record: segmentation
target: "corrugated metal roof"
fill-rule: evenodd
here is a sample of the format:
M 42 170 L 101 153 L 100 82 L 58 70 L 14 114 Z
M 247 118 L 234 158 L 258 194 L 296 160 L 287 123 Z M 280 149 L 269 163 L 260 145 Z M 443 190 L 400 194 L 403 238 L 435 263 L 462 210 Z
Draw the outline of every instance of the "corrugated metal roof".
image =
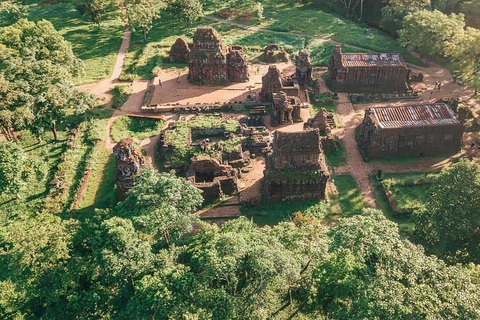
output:
M 373 53 L 369 54 L 359 53 L 342 53 L 342 63 L 343 67 L 360 67 L 381 66 L 390 67 L 397 66 L 401 66 L 405 65 L 400 55 L 396 53 Z
M 374 107 L 370 108 L 374 118 L 379 127 L 384 128 L 410 127 L 429 126 L 448 125 L 461 124 L 455 116 L 452 110 L 445 104 L 441 103 L 436 104 L 405 106 Z

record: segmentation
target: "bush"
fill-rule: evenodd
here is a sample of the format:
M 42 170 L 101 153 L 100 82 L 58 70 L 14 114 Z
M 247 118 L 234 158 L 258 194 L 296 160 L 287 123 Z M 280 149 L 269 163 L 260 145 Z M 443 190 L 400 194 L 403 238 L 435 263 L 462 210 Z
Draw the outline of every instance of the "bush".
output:
M 132 93 L 132 88 L 128 85 L 119 85 L 114 87 L 111 91 L 112 97 L 113 95 L 112 102 L 112 107 L 116 109 L 120 108 L 127 100 L 131 93 Z

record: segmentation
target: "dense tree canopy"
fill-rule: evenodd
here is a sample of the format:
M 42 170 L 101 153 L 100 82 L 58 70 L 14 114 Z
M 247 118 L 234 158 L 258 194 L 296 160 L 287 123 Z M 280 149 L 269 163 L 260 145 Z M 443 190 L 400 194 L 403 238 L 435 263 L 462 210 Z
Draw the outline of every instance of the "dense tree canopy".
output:
M 0 192 L 10 194 L 18 194 L 31 180 L 42 177 L 45 171 L 41 165 L 28 158 L 20 147 L 14 143 L 6 141 L 7 142 L 0 142 Z
M 39 136 L 45 129 L 51 129 L 56 136 L 55 124 L 64 120 L 66 107 L 75 108 L 79 99 L 85 101 L 84 94 L 80 94 L 72 85 L 71 80 L 73 76 L 83 71 L 82 63 L 74 56 L 70 44 L 55 30 L 50 22 L 43 20 L 36 23 L 21 19 L 18 23 L 7 27 L 0 28 L 0 124 L 4 131 L 28 129 Z
M 432 245 L 434 250 L 438 250 L 441 255 L 445 255 L 456 261 L 466 262 L 470 261 L 480 263 L 480 166 L 473 162 L 463 160 L 452 167 L 442 171 L 433 177 L 433 184 L 427 211 L 420 214 L 416 219 L 416 232 Z

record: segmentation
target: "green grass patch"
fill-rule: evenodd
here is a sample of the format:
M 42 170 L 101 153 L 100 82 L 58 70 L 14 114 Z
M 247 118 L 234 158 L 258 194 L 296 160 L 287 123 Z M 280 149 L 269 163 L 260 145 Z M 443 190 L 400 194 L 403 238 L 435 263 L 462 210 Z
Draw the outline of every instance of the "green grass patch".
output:
M 413 219 L 411 215 L 398 215 L 394 214 L 393 210 L 388 201 L 387 197 L 384 192 L 382 182 L 378 181 L 373 177 L 371 179 L 373 187 L 374 196 L 376 208 L 380 210 L 385 214 L 386 218 L 396 223 L 398 226 L 401 233 L 406 236 L 411 236 L 414 231 L 414 224 Z M 389 174 L 384 174 L 385 178 L 391 175 Z
M 139 140 L 143 140 L 145 139 L 159 134 L 162 129 L 165 125 L 165 120 L 161 119 L 137 118 L 139 117 L 120 116 L 122 117 L 117 118 L 113 124 L 111 130 L 111 134 L 112 138 L 116 143 L 123 139 L 131 137 Z
M 111 89 L 112 99 L 112 107 L 116 109 L 120 108 L 128 99 L 132 92 L 131 86 L 127 85 L 118 85 Z
M 424 173 L 403 173 L 401 174 L 385 174 L 381 184 L 390 191 L 392 197 L 396 204 L 398 213 L 411 214 L 426 209 L 426 205 L 428 201 L 428 194 L 430 186 L 428 183 L 429 181 L 429 175 Z
M 348 164 L 347 163 L 347 161 L 345 152 L 345 148 L 343 143 L 341 139 L 338 142 L 338 147 L 336 151 L 335 152 L 325 151 L 325 156 L 327 165 L 334 168 L 337 167 Z
M 353 176 L 349 175 L 334 175 L 333 177 L 335 186 L 336 186 L 338 193 L 338 201 L 342 210 L 343 215 L 348 215 L 359 214 L 363 208 L 368 207 L 368 206 L 363 199 L 362 193 L 360 191 Z
M 302 33 L 310 35 L 334 40 L 342 43 L 360 47 L 367 50 L 382 52 L 397 52 L 403 54 L 407 61 L 422 65 L 418 59 L 410 55 L 395 39 L 384 33 L 374 28 L 370 28 L 365 24 L 352 21 L 331 13 L 320 10 L 312 5 L 306 4 L 279 3 L 278 1 L 268 0 L 262 2 L 264 9 L 264 14 L 265 19 L 260 21 L 256 15 L 251 21 L 233 20 L 236 22 L 260 27 L 274 31 L 281 32 Z M 215 1 L 210 1 L 208 6 L 210 13 L 216 14 L 227 5 L 225 2 Z M 251 8 L 245 7 L 240 3 L 228 3 L 229 9 L 235 9 L 247 11 L 251 11 Z M 306 39 L 304 47 L 309 48 L 309 41 L 314 41 L 317 39 Z M 357 52 L 363 50 L 355 48 Z
M 279 202 L 269 205 L 265 204 L 256 208 L 241 208 L 242 215 L 249 217 L 257 224 L 260 226 L 267 225 L 275 225 L 281 222 L 290 220 L 294 218 L 293 214 L 297 212 L 307 213 L 315 215 L 320 211 L 323 216 L 323 209 L 322 207 L 324 204 L 317 201 L 289 201 L 285 202 Z
M 82 17 L 79 12 L 75 9 L 75 2 L 47 5 L 33 5 L 29 7 L 29 12 L 28 19 L 34 21 L 45 19 L 51 22 L 63 37 L 72 44 L 73 52 L 78 58 L 82 59 L 85 65 L 86 75 L 74 79 L 75 84 L 79 84 L 93 82 L 107 78 L 111 75 L 119 48 L 122 40 L 123 26 L 119 9 L 114 11 L 105 16 L 100 26 L 91 23 L 86 17 Z

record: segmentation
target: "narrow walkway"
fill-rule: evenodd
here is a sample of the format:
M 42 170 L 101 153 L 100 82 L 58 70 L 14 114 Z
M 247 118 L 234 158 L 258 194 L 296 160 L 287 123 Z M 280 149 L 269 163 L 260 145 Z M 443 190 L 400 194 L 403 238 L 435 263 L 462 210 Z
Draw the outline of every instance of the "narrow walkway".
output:
M 128 51 L 129 46 L 131 37 L 131 33 L 132 32 L 127 29 L 125 29 L 123 33 L 121 46 L 120 47 L 117 57 L 116 61 L 110 80 L 113 81 L 118 79 L 121 73 L 125 59 L 125 56 Z
M 340 173 L 351 173 L 357 183 L 359 190 L 362 192 L 364 199 L 370 207 L 375 208 L 375 204 L 373 190 L 369 180 L 370 170 L 363 161 L 361 156 L 358 150 L 355 138 L 355 128 L 360 124 L 362 117 L 360 113 L 354 110 L 353 106 L 350 102 L 346 93 L 339 93 L 339 102 L 337 106 L 337 112 L 341 117 L 344 124 L 343 129 L 338 129 L 336 133 L 342 138 L 346 150 L 347 166 L 335 172 Z

